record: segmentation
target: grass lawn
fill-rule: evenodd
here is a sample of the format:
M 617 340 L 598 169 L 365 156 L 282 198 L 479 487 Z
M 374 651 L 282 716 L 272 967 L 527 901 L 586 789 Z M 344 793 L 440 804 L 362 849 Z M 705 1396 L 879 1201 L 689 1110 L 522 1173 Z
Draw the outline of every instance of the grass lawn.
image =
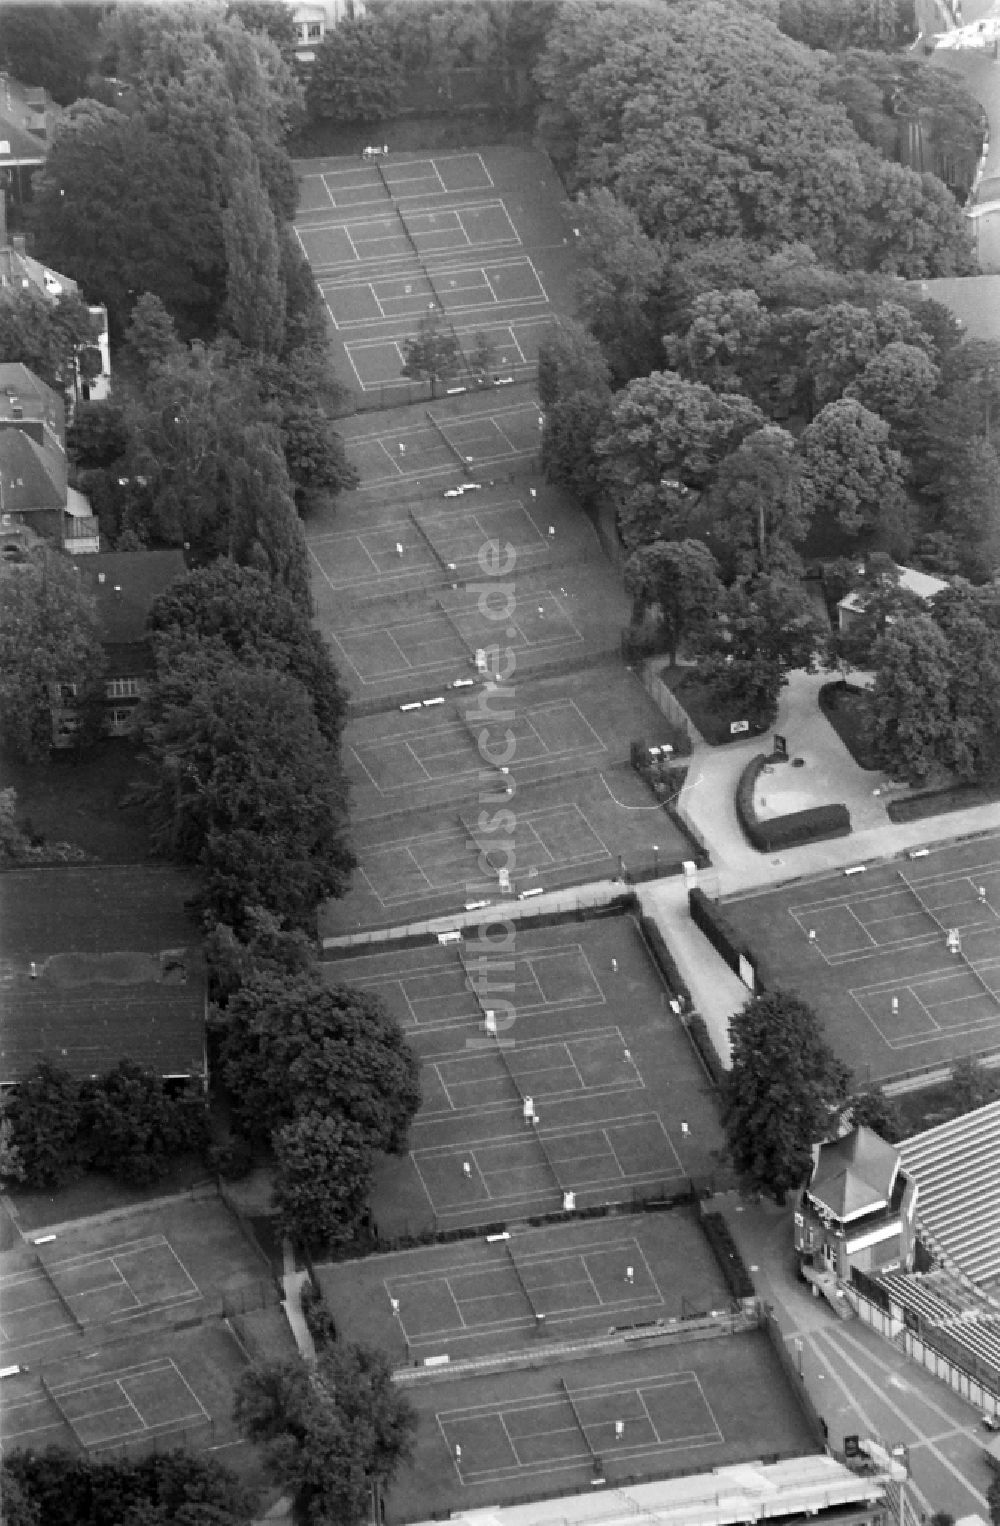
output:
M 24 832 L 49 844 L 68 843 L 82 850 L 88 857 L 99 862 L 117 863 L 144 862 L 151 852 L 145 816 L 141 808 L 124 804 L 129 789 L 142 775 L 137 749 L 127 740 L 109 739 L 82 753 L 55 753 L 48 764 L 25 764 L 6 755 L 0 756 L 0 788 L 15 788 L 17 799 L 17 819 Z
M 658 676 L 686 711 L 694 725 L 708 744 L 716 746 L 742 740 L 748 735 L 760 735 L 768 729 L 751 724 L 748 729 L 735 733 L 730 730 L 731 724 L 744 718 L 723 712 L 718 701 L 707 686 L 698 679 L 696 671 L 686 667 L 666 667 L 661 668 Z
M 823 686 L 819 693 L 819 703 L 822 712 L 842 741 L 859 767 L 870 770 L 878 769 L 879 765 L 874 755 L 871 736 L 872 724 L 872 699 L 869 691 L 839 680 Z

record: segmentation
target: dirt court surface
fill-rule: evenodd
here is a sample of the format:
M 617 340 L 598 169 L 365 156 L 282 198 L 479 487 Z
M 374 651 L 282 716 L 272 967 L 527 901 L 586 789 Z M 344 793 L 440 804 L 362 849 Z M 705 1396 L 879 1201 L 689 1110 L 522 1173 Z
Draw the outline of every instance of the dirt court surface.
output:
M 226 1317 L 277 1304 L 279 1295 L 265 1263 L 254 1254 L 224 1203 L 216 1197 L 171 1202 L 58 1226 L 53 1241 L 37 1246 L 24 1241 L 0 1257 L 0 1351 L 4 1365 L 21 1364 L 24 1370 L 4 1385 L 3 1443 L 36 1446 L 56 1442 L 96 1454 L 108 1448 L 142 1451 L 164 1435 L 195 1448 L 232 1440 L 232 1392 L 247 1357 Z
M 552 1343 L 606 1335 L 612 1326 L 621 1331 L 659 1321 L 669 1323 L 729 1309 L 730 1296 L 692 1208 L 675 1208 L 667 1212 L 633 1213 L 542 1227 L 515 1226 L 508 1241 L 491 1243 L 481 1238 L 317 1267 L 321 1287 L 339 1325 L 354 1340 L 376 1344 L 389 1352 L 398 1366 L 448 1352 L 453 1361 L 528 1347 L 541 1353 Z
M 880 1080 L 1000 1048 L 1000 833 L 930 849 L 927 856 L 897 859 L 846 878 L 842 873 L 796 883 L 775 891 L 727 900 L 724 908 L 752 950 L 764 960 L 770 983 L 797 989 L 820 1013 L 830 1043 L 861 1080 Z M 949 929 L 958 932 L 960 948 L 953 952 L 946 946 Z
M 588 520 L 569 499 L 532 475 L 447 498 L 439 487 L 410 486 L 401 500 L 370 490 L 345 496 L 334 514 L 307 527 L 316 616 L 352 696 L 342 758 L 351 790 L 353 845 L 361 863 L 348 896 L 321 909 L 321 936 L 337 936 L 370 926 L 402 924 L 499 894 L 498 868 L 510 869 L 512 890 L 552 888 L 621 873 L 676 866 L 694 850 L 628 763 L 631 740 L 679 746 L 681 740 L 620 658 L 620 634 L 629 614 L 621 582 Z M 501 806 L 514 812 L 512 849 L 497 845 Z
M 812 1450 L 810 1434 L 765 1334 L 754 1331 L 717 1339 L 649 1346 L 619 1354 L 597 1351 L 583 1359 L 500 1373 L 415 1384 L 407 1391 L 419 1415 L 415 1462 L 402 1473 L 386 1503 L 390 1523 L 586 1489 L 598 1475 L 610 1485 L 676 1471 L 700 1471 L 743 1460 Z
M 513 384 L 536 370 L 539 341 L 558 310 L 571 311 L 572 235 L 562 212 L 564 194 L 547 156 L 535 150 L 493 147 L 477 150 L 392 155 L 376 161 L 348 158 L 297 161 L 299 208 L 294 227 L 301 248 L 311 266 L 324 303 L 335 359 L 343 381 L 360 394 L 384 394 L 400 383 L 406 343 L 430 309 L 455 338 L 465 358 L 485 339 L 492 348 L 492 376 L 502 384 Z M 455 385 L 474 385 L 474 371 L 466 363 L 454 379 Z
M 707 1080 L 633 918 L 618 916 L 531 930 L 518 927 L 505 950 L 491 949 L 476 936 L 456 946 L 412 945 L 387 953 L 327 961 L 321 966 L 327 979 L 377 991 L 398 1019 L 421 1060 L 423 1103 L 412 1127 L 407 1156 L 381 1160 L 372 1195 L 372 1215 L 383 1240 L 436 1228 L 496 1224 L 562 1208 L 566 1191 L 574 1193 L 577 1208 L 640 1197 L 677 1196 L 690 1176 L 703 1182 L 711 1175 L 721 1135 Z M 497 1033 L 486 1032 L 487 1010 L 495 1012 Z M 525 1118 L 530 1097 L 536 1122 Z

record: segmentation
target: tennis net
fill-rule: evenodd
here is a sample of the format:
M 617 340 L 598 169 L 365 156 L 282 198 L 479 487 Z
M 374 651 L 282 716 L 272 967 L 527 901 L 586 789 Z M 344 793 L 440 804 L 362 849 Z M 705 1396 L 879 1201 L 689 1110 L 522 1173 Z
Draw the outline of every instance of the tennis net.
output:
M 560 1375 L 559 1382 L 561 1390 L 568 1403 L 578 1428 L 593 1462 L 596 1472 L 603 1472 L 603 1461 L 592 1445 L 573 1396 L 564 1379 Z
M 937 915 L 927 903 L 912 881 L 901 870 L 897 872 L 900 880 L 910 893 L 924 912 L 937 926 L 945 934 L 953 929 Z M 969 957 L 960 942 L 954 951 L 985 992 L 1000 1006 L 1000 992 L 992 987 L 976 965 Z
M 35 1255 L 36 1265 L 54 1294 L 61 1307 L 77 1329 L 81 1330 L 85 1328 L 84 1323 L 77 1314 L 59 1288 L 37 1249 Z
M 512 1068 L 507 1053 L 507 1046 L 498 1033 L 489 1035 L 492 1039 L 511 1084 L 522 1107 L 527 1096 Z M 548 1148 L 536 1117 L 531 1124 L 532 1131 L 558 1190 L 562 1194 L 564 1189 L 562 1179 Z M 482 1014 L 485 1025 L 487 1008 L 472 976 L 470 974 L 463 958 L 463 965 L 466 969 L 467 980 Z
M 532 1314 L 537 1318 L 539 1312 L 537 1308 L 533 1297 L 526 1283 L 508 1240 L 506 1246 L 510 1262 Z

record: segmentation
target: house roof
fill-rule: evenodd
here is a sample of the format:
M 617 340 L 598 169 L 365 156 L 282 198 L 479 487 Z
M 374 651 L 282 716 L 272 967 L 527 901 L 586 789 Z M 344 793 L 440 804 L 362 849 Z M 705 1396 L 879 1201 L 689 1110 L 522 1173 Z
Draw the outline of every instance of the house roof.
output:
M 4 111 L 0 110 L 0 168 L 12 168 L 18 166 L 38 165 L 43 164 L 47 153 L 47 143 Z
M 0 366 L 0 418 L 9 420 L 13 418 L 15 401 L 21 407 L 23 418 L 41 420 L 62 442 L 65 423 L 65 404 L 63 398 L 51 387 L 46 384 L 25 364 L 17 362 L 2 362 Z
M 25 432 L 15 427 L 0 428 L 0 510 L 5 513 L 19 513 L 47 510 L 65 510 L 67 498 L 66 460 L 55 446 L 41 446 Z
M 130 645 L 144 641 L 147 635 L 147 620 L 153 602 L 168 586 L 187 571 L 184 556 L 180 548 L 148 551 L 100 553 L 81 558 L 81 574 L 87 581 L 94 595 L 101 624 L 101 639 L 105 645 Z
M 41 1059 L 49 1059 L 81 1077 L 101 1073 L 126 1056 L 164 1076 L 204 1073 L 205 979 L 196 927 L 184 906 L 195 887 L 190 877 L 173 868 L 130 865 L 75 865 L 12 870 L 0 876 L 0 1011 L 0 1084 L 15 1084 Z
M 947 581 L 912 568 L 897 565 L 898 583 L 899 589 L 911 593 L 924 600 L 928 600 L 949 586 Z M 838 602 L 838 609 L 863 611 L 866 607 L 866 590 L 860 589 L 848 594 Z
M 816 1149 L 812 1178 L 807 1189 L 810 1197 L 840 1220 L 846 1220 L 888 1204 L 899 1162 L 898 1152 L 863 1124 L 840 1138 L 822 1144 Z

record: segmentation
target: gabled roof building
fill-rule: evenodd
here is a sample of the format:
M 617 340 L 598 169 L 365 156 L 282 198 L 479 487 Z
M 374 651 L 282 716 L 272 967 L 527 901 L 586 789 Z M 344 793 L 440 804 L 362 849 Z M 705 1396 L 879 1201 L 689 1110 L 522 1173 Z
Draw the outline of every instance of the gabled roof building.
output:
M 903 1168 L 899 1151 L 863 1125 L 842 1136 L 813 1147 L 813 1170 L 808 1185 L 801 1191 L 795 1214 L 795 1246 L 804 1270 L 849 1282 L 852 1267 L 868 1273 L 912 1267 L 915 1241 L 916 1184 Z

